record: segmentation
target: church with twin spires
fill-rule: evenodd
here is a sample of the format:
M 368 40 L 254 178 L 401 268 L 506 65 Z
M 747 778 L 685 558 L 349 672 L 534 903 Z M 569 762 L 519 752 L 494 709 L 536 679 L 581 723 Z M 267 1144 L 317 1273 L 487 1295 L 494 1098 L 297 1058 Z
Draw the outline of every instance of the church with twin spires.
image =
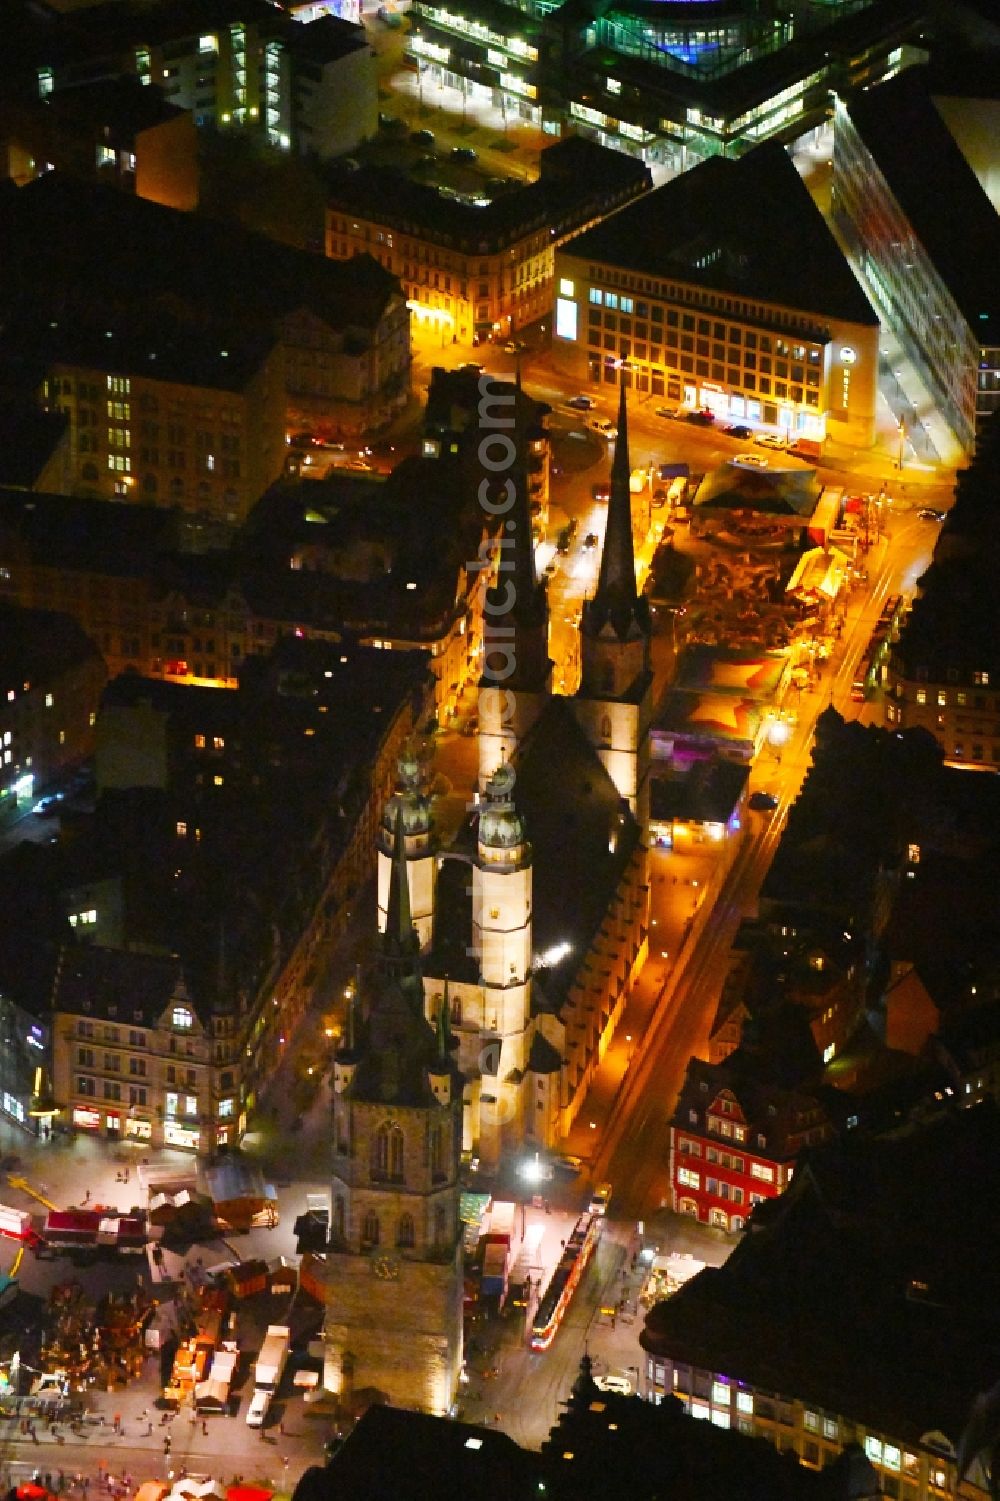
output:
M 378 854 L 378 924 L 386 931 L 395 830 L 402 825 L 413 923 L 419 936 L 425 1017 L 433 1024 L 446 1004 L 458 1068 L 464 1077 L 461 1146 L 489 1166 L 511 1150 L 556 1148 L 570 1128 L 646 953 L 648 900 L 646 840 L 652 683 L 649 606 L 636 588 L 626 404 L 622 386 L 605 537 L 596 589 L 581 613 L 581 686 L 572 698 L 553 694 L 546 582 L 536 574 L 523 443 L 511 473 L 514 495 L 498 579 L 487 600 L 487 620 L 503 621 L 494 654 L 487 624 L 479 701 L 479 804 L 448 848 L 439 848 L 420 764 L 405 760 L 382 822 Z
M 551 693 L 546 586 L 536 575 L 524 460 L 515 472 L 514 543 L 505 586 L 491 597 L 513 602 L 505 613 L 513 670 L 503 683 L 510 697 L 480 692 L 479 793 L 476 806 L 451 845 L 440 847 L 419 762 L 404 759 L 380 826 L 377 867 L 378 932 L 374 965 L 352 1000 L 345 1037 L 334 1058 L 330 1242 L 326 1255 L 325 1386 L 347 1403 L 361 1392 L 378 1392 L 394 1405 L 445 1414 L 455 1399 L 462 1358 L 462 1279 L 459 1164 L 462 1152 L 477 1155 L 486 1168 L 519 1151 L 557 1147 L 569 1128 L 620 1016 L 647 949 L 648 893 L 645 830 L 652 681 L 649 614 L 636 589 L 630 504 L 627 417 L 623 390 L 605 541 L 596 591 L 582 612 L 582 686 L 571 699 Z M 494 687 L 488 636 L 481 690 Z M 484 706 L 505 701 L 510 713 L 502 719 Z

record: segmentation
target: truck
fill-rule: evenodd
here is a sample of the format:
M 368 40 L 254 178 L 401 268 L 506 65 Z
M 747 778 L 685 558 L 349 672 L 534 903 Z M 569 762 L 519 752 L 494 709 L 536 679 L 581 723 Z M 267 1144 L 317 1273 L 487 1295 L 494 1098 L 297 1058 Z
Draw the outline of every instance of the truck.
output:
M 277 1390 L 288 1357 L 290 1342 L 290 1329 L 286 1326 L 270 1325 L 267 1329 L 264 1341 L 255 1366 L 255 1386 L 272 1394 Z
M 488 1238 L 499 1236 L 505 1236 L 509 1239 L 513 1236 L 516 1211 L 516 1205 L 510 1201 L 500 1201 L 494 1200 L 490 1210 L 488 1222 L 484 1227 L 484 1235 Z
M 480 1300 L 495 1299 L 498 1307 L 502 1307 L 507 1295 L 511 1257 L 510 1238 L 492 1236 L 487 1239 L 484 1248 L 480 1293 Z
M 71 1210 L 49 1210 L 40 1233 L 31 1244 L 38 1255 L 44 1257 L 77 1250 L 103 1250 L 132 1255 L 143 1254 L 148 1238 L 147 1220 L 143 1213 L 124 1216 L 106 1216 L 101 1211 Z
M 0 1236 L 18 1241 L 24 1244 L 33 1245 L 38 1242 L 38 1233 L 35 1227 L 32 1215 L 26 1211 L 0 1205 Z

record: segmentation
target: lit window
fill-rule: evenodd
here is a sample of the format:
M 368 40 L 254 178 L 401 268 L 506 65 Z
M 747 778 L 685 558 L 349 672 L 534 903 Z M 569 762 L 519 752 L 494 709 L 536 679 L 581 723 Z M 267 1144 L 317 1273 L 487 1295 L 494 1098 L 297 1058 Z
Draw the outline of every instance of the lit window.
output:
M 225 743 L 224 738 L 220 736 L 215 736 L 213 739 L 213 749 L 217 750 L 223 750 Z
M 870 1435 L 866 1435 L 864 1446 L 865 1452 L 869 1460 L 874 1464 L 881 1464 L 883 1447 L 881 1441 Z
M 189 1030 L 193 1025 L 193 1014 L 189 1008 L 182 1006 L 174 1006 L 172 1013 L 172 1025 L 176 1028 L 182 1030 Z
M 683 1167 L 678 1170 L 677 1178 L 680 1185 L 696 1189 L 700 1189 L 700 1174 L 686 1167 Z
M 197 1097 L 193 1095 L 187 1095 L 185 1099 L 185 1107 L 187 1116 L 195 1116 L 198 1112 L 198 1104 Z
M 757 1162 L 751 1162 L 751 1176 L 757 1179 L 765 1181 L 772 1182 L 774 1177 L 773 1168 Z
M 45 696 L 45 707 L 52 707 L 54 703 L 54 699 L 52 693 L 47 693 Z
M 926 689 L 920 688 L 916 692 L 916 701 L 918 705 L 924 705 L 927 701 L 927 694 Z
M 939 690 L 937 694 L 937 703 L 938 707 L 945 707 L 947 704 L 947 693 L 943 690 Z
M 712 1402 L 717 1405 L 728 1406 L 730 1402 L 730 1390 L 727 1383 L 715 1380 L 712 1386 Z
M 560 295 L 571 298 L 575 295 L 574 289 L 575 285 L 571 279 L 561 278 L 559 288 Z
M 188 824 L 184 821 L 177 821 L 176 826 L 176 832 L 179 837 L 186 837 L 188 830 Z
M 199 40 L 199 52 L 205 54 L 213 53 L 217 51 L 217 37 L 213 34 L 202 34 Z
M 737 1411 L 742 1414 L 752 1414 L 754 1409 L 753 1398 L 752 1393 L 742 1391 L 737 1392 Z
M 194 741 L 195 748 L 201 749 L 205 748 L 206 742 L 205 736 L 202 734 L 195 734 Z
M 235 1103 L 233 1097 L 228 1097 L 219 1101 L 219 1117 L 228 1117 L 234 1114 Z
M 883 1447 L 883 1463 L 886 1468 L 896 1471 L 899 1471 L 901 1467 L 901 1454 L 898 1447 L 886 1443 Z
M 175 1092 L 167 1092 L 165 1098 L 165 1108 L 167 1116 L 176 1116 L 178 1109 L 178 1094 Z
M 710 1409 L 707 1403 L 699 1401 L 692 1401 L 691 1406 L 691 1416 L 698 1419 L 705 1420 L 710 1419 Z
M 219 786 L 224 785 L 224 777 L 220 774 L 216 774 L 213 778 L 214 785 Z
M 989 671 L 973 671 L 973 681 L 976 686 L 988 686 L 989 682 Z

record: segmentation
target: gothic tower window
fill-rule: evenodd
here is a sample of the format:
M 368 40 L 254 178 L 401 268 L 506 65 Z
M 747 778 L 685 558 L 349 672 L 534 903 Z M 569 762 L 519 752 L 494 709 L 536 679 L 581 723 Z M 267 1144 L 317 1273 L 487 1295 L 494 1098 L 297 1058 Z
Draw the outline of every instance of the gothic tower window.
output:
M 610 716 L 606 715 L 602 718 L 600 729 L 600 735 L 602 740 L 610 740 L 612 731 L 611 721 Z
M 412 1215 L 405 1213 L 399 1219 L 397 1230 L 397 1246 L 401 1248 L 413 1247 L 415 1243 L 415 1227 Z
M 364 1217 L 362 1229 L 362 1237 L 363 1243 L 372 1246 L 378 1246 L 380 1238 L 380 1228 L 378 1215 L 369 1210 Z
M 451 1012 L 450 1019 L 453 1024 L 461 1025 L 462 1019 L 462 1002 L 460 996 L 455 996 L 451 998 Z
M 445 1177 L 443 1165 L 443 1130 L 441 1124 L 434 1124 L 430 1130 L 429 1152 L 430 1162 L 430 1169 L 432 1180 L 438 1181 Z
M 345 1201 L 343 1195 L 337 1195 L 334 1201 L 333 1212 L 333 1232 L 338 1238 L 343 1238 L 345 1234 Z
M 402 1131 L 397 1124 L 383 1124 L 377 1129 L 373 1143 L 371 1169 L 372 1178 L 378 1181 L 404 1182 L 404 1140 Z

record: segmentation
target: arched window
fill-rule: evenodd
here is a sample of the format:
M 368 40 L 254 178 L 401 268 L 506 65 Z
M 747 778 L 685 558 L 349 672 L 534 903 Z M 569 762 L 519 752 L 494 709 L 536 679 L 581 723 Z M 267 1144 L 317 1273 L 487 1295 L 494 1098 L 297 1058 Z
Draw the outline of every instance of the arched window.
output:
M 442 1125 L 438 1123 L 431 1126 L 429 1136 L 429 1162 L 432 1180 L 444 1179 L 443 1134 Z
M 397 1246 L 401 1248 L 408 1248 L 415 1246 L 415 1229 L 413 1217 L 408 1213 L 404 1213 L 399 1220 L 397 1230 Z
M 450 1008 L 450 1019 L 453 1024 L 457 1025 L 461 1025 L 462 1021 L 462 1003 L 460 995 L 455 995 L 450 998 L 451 1003 Z
M 404 1140 L 401 1128 L 393 1123 L 385 1123 L 377 1129 L 373 1143 L 371 1171 L 372 1177 L 380 1181 L 404 1182 Z
M 379 1244 L 380 1234 L 380 1228 L 378 1216 L 372 1211 L 368 1211 L 364 1217 L 362 1229 L 362 1239 L 365 1244 L 375 1246 Z
M 600 735 L 602 740 L 606 741 L 610 740 L 612 732 L 612 728 L 610 716 L 604 715 L 601 722 L 600 731 Z
M 343 1195 L 337 1195 L 334 1201 L 333 1224 L 333 1232 L 338 1238 L 343 1238 L 345 1234 L 345 1201 Z

